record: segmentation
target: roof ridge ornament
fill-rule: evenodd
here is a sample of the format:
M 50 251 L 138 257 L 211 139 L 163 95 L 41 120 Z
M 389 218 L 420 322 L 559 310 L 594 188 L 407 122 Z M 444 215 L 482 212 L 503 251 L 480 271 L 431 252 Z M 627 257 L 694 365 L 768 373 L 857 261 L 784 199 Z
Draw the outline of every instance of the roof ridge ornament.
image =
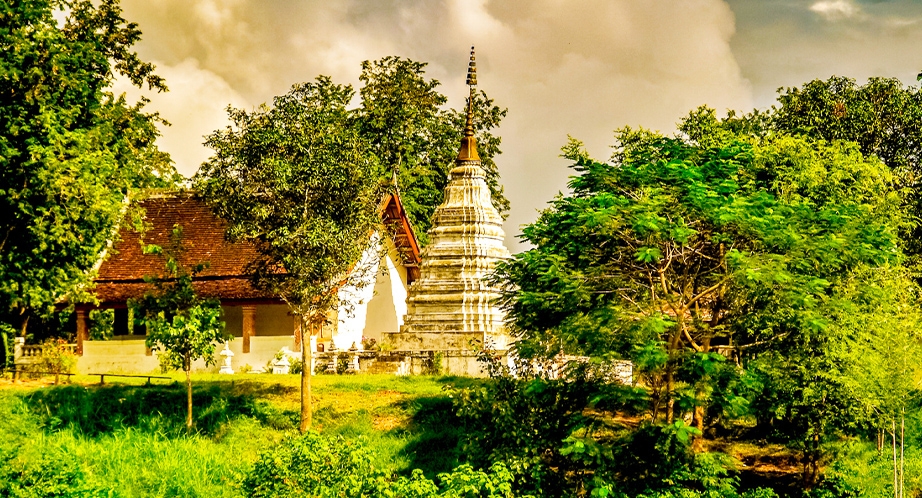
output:
M 475 55 L 474 47 L 472 46 L 467 75 L 466 84 L 469 86 L 470 92 L 467 102 L 468 105 L 464 133 L 461 142 L 461 146 L 456 162 L 467 161 L 480 161 L 477 151 L 473 125 L 473 102 L 475 95 L 475 89 L 477 82 Z

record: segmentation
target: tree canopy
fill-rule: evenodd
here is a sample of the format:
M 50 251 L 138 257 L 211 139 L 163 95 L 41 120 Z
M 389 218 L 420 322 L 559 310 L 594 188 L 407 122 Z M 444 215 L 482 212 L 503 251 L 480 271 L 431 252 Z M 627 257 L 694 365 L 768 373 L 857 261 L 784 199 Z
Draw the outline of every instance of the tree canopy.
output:
M 382 168 L 369 144 L 352 124 L 353 114 L 346 108 L 355 93 L 350 86 L 334 84 L 328 77 L 320 77 L 314 82 L 294 85 L 289 93 L 275 98 L 272 107 L 264 106 L 251 112 L 233 109 L 229 111 L 233 126 L 210 135 L 206 142 L 215 152 L 194 177 L 195 188 L 229 225 L 227 235 L 233 240 L 247 240 L 254 244 L 260 256 L 249 268 L 256 286 L 280 297 L 302 318 L 302 333 L 319 329 L 339 303 L 339 290 L 347 285 L 362 286 L 366 280 L 360 260 L 371 249 L 373 234 L 381 227 L 378 206 L 382 198 Z M 310 425 L 310 367 L 302 368 L 302 432 Z M 305 365 L 309 365 L 309 348 L 302 339 Z
M 118 74 L 139 85 L 165 92 L 164 81 L 153 73 L 154 66 L 141 60 L 130 48 L 142 36 L 136 25 L 122 18 L 118 0 L 30 0 L 0 4 L 0 136 L 0 235 L 0 303 L 5 322 L 25 332 L 29 316 L 45 314 L 66 295 L 78 300 L 93 278 L 91 270 L 115 232 L 131 188 L 172 185 L 178 177 L 168 157 L 154 146 L 159 116 L 143 112 L 144 101 L 130 105 L 123 96 L 114 96 L 109 88 Z M 56 12 L 65 17 L 62 22 L 55 19 Z
M 518 352 L 524 357 L 552 357 L 561 352 L 602 359 L 631 358 L 651 389 L 649 404 L 654 421 L 661 410 L 667 421 L 690 410 L 698 430 L 703 429 L 712 404 L 733 403 L 733 392 L 714 393 L 723 359 L 716 351 L 757 360 L 749 366 L 763 392 L 754 402 L 776 427 L 789 427 L 788 437 L 812 464 L 815 483 L 821 443 L 838 429 L 862 426 L 861 407 L 849 391 L 833 350 L 851 331 L 837 319 L 874 295 L 851 293 L 856 275 L 900 266 L 902 260 L 898 233 L 904 219 L 890 170 L 876 158 L 866 158 L 854 143 L 775 134 L 759 137 L 715 127 L 694 112 L 683 123 L 684 129 L 697 130 L 693 138 L 671 138 L 642 130 L 620 129 L 615 154 L 610 162 L 593 161 L 574 139 L 564 149 L 564 155 L 575 161 L 570 195 L 556 197 L 535 223 L 525 227 L 523 238 L 535 246 L 499 267 L 497 280 L 505 285 L 502 300 L 514 331 L 519 335 Z
M 448 172 L 453 166 L 464 127 L 466 112 L 442 108 L 448 99 L 437 91 L 440 82 L 425 77 L 425 63 L 391 56 L 374 61 L 363 61 L 360 79 L 364 85 L 360 88 L 361 106 L 355 110 L 356 125 L 361 136 L 371 144 L 371 149 L 383 166 L 383 180 L 390 180 L 395 173 L 401 198 L 418 239 L 423 245 L 428 241 L 427 232 L 431 224 L 431 215 L 443 199 L 443 191 L 448 179 Z M 492 133 L 506 114 L 506 110 L 499 107 L 482 91 L 474 97 L 474 122 L 478 149 L 491 191 L 493 203 L 501 214 L 508 212 L 509 203 L 504 195 L 494 157 L 500 154 L 500 138 Z

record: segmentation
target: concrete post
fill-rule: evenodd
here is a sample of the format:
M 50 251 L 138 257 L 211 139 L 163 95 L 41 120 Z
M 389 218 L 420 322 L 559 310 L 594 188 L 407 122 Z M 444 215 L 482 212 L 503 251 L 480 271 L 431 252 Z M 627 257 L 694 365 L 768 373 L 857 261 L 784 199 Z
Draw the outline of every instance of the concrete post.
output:
M 83 356 L 84 352 L 84 341 L 88 339 L 87 312 L 86 310 L 77 309 L 76 312 L 76 340 L 77 344 L 76 349 L 76 354 L 79 356 Z

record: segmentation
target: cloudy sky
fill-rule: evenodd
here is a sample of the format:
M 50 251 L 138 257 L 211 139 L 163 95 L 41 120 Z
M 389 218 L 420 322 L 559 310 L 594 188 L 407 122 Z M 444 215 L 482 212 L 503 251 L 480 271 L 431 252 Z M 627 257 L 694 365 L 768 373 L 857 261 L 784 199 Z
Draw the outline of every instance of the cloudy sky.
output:
M 190 176 L 210 153 L 202 144 L 204 134 L 227 125 L 225 106 L 250 109 L 287 91 L 291 85 L 324 74 L 357 87 L 361 61 L 396 55 L 429 62 L 427 75 L 439 79 L 452 107 L 463 105 L 464 82 L 469 46 L 476 45 L 479 87 L 510 111 L 499 133 L 503 138 L 503 155 L 497 160 L 512 210 L 506 225 L 507 243 L 514 251 L 521 249 L 514 237 L 556 193 L 566 188 L 567 162 L 557 157 L 568 133 L 584 141 L 594 157 L 608 158 L 613 129 L 628 125 L 672 132 L 679 117 L 703 103 L 722 111 L 770 107 L 778 87 L 799 85 L 814 78 L 844 75 L 863 81 L 870 76 L 896 77 L 911 85 L 922 66 L 922 1 L 916 0 L 212 0 L 122 0 L 126 18 L 139 24 L 144 36 L 136 48 L 144 59 L 156 63 L 171 92 L 152 96 L 152 108 L 173 124 L 163 132 L 159 145 L 172 155 L 180 172 Z

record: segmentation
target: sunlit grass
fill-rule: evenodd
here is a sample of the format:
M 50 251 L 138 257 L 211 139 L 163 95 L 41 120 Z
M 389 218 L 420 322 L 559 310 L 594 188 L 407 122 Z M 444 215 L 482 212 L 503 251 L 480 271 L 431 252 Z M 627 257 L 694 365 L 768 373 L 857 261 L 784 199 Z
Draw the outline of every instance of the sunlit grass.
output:
M 237 484 L 261 452 L 296 432 L 300 401 L 300 378 L 296 375 L 247 374 L 230 376 L 194 374 L 196 431 L 188 435 L 184 429 L 184 375 L 166 374 L 176 382 L 153 381 L 149 386 L 145 379 L 111 377 L 100 387 L 98 376 L 75 376 L 64 386 L 6 385 L 0 392 L 0 454 L 12 467 L 21 468 L 39 464 L 53 467 L 58 462 L 77 462 L 87 482 L 112 492 L 112 496 L 239 496 Z M 443 389 L 446 384 L 465 386 L 479 381 L 452 377 L 398 377 L 390 375 L 319 376 L 312 379 L 315 428 L 324 433 L 363 439 L 375 457 L 375 466 L 400 474 L 421 466 L 430 476 L 456 465 L 458 428 L 449 422 L 454 413 Z

